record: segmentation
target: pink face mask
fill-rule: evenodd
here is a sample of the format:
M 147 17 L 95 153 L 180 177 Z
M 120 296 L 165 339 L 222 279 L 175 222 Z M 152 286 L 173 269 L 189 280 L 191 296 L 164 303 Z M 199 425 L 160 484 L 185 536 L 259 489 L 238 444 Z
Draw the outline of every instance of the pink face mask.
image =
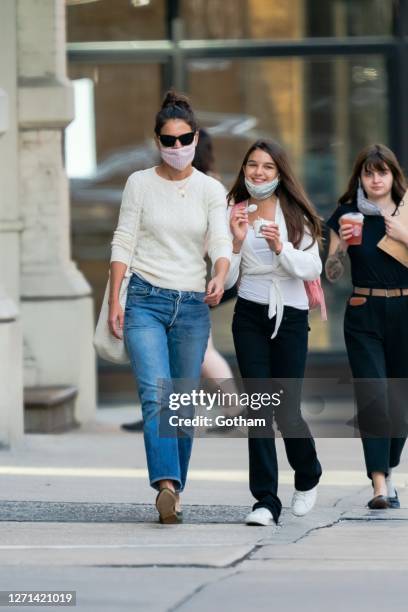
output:
M 192 163 L 195 155 L 196 144 L 195 139 L 191 144 L 178 148 L 166 147 L 160 146 L 160 154 L 164 162 L 173 168 L 177 170 L 184 170 L 188 165 Z

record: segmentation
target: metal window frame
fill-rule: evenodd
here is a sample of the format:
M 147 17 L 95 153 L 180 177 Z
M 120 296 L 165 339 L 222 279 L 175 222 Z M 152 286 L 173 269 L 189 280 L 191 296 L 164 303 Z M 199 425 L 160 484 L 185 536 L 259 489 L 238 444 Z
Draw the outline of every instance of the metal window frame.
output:
M 233 40 L 229 39 L 215 40 L 195 40 L 127 41 L 67 43 L 68 59 L 75 62 L 109 62 L 113 63 L 128 61 L 169 61 L 176 53 L 181 52 L 185 62 L 196 58 L 211 59 L 229 59 L 281 57 L 306 57 L 327 55 L 331 56 L 361 54 L 386 54 L 395 52 L 395 48 L 408 45 L 408 36 L 398 40 L 393 36 L 382 37 L 324 38 L 307 38 L 299 40 Z

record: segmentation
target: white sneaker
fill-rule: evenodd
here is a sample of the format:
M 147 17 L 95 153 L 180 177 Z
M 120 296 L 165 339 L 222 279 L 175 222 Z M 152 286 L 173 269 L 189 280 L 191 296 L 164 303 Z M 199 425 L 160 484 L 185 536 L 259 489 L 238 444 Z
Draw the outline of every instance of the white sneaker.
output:
M 314 506 L 317 498 L 317 484 L 315 487 L 307 491 L 297 491 L 296 489 L 293 495 L 291 507 L 292 507 L 292 513 L 296 516 L 303 516 L 307 514 Z
M 274 520 L 271 512 L 267 508 L 261 507 L 254 510 L 247 515 L 245 522 L 248 525 L 268 526 L 274 524 Z

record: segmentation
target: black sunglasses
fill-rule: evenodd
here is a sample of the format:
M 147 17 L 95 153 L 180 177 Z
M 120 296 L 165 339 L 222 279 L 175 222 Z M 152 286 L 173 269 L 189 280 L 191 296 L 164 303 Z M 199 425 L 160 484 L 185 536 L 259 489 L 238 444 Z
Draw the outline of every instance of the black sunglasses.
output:
M 165 147 L 173 147 L 178 139 L 182 146 L 190 145 L 194 139 L 195 133 L 196 132 L 192 131 L 178 136 L 167 135 L 161 134 L 158 137 L 161 143 Z

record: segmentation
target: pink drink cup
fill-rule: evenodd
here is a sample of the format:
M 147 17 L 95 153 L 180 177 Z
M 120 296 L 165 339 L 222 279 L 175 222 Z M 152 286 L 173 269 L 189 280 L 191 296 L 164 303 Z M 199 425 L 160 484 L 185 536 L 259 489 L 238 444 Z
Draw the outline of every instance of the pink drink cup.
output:
M 341 216 L 339 221 L 341 225 L 345 224 L 349 224 L 353 226 L 353 233 L 350 239 L 346 241 L 348 245 L 360 245 L 362 242 L 362 238 L 364 218 L 363 214 L 350 212 L 345 214 Z

